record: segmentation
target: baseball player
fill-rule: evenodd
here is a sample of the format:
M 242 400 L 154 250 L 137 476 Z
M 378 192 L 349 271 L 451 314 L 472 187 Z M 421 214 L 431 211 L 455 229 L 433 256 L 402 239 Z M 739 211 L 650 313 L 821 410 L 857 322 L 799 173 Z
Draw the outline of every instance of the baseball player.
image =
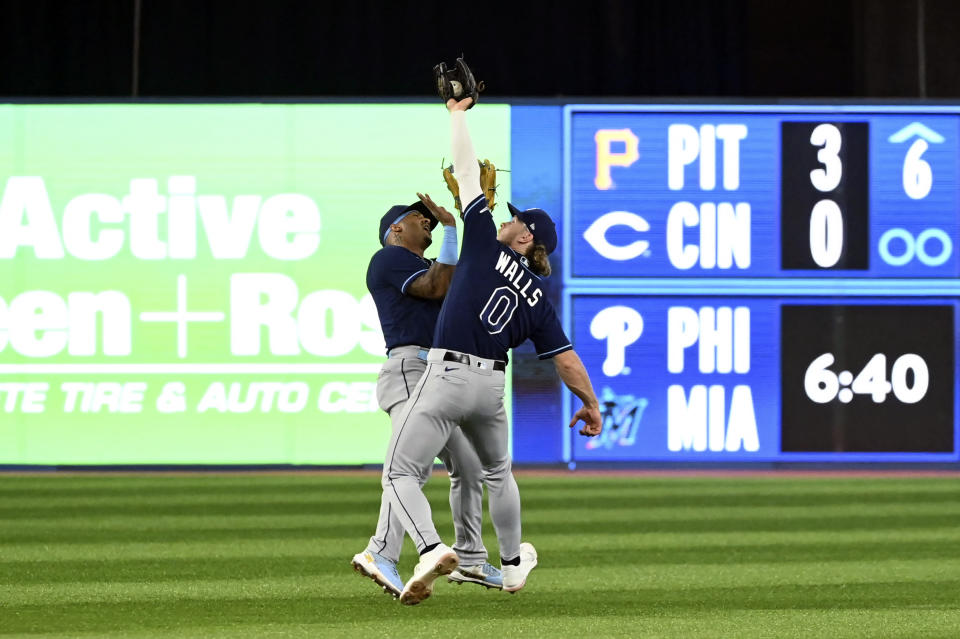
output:
M 432 343 L 435 324 L 457 262 L 457 241 L 455 221 L 450 213 L 433 202 L 429 196 L 418 193 L 419 201 L 408 206 L 398 205 L 390 208 L 380 221 L 379 239 L 383 247 L 372 256 L 367 273 L 367 286 L 374 300 L 388 351 L 388 357 L 378 376 L 377 397 L 380 407 L 390 415 L 393 427 L 426 365 L 426 355 Z M 502 587 L 500 571 L 487 562 L 487 552 L 481 539 L 483 477 L 480 462 L 473 448 L 459 430 L 454 430 L 438 455 L 450 474 L 450 502 L 457 540 L 454 546 L 461 568 L 450 576 L 451 581 L 475 583 L 494 588 Z M 352 557 L 354 569 L 371 578 L 395 597 L 399 597 L 404 586 L 397 569 L 397 562 L 402 548 L 403 530 L 388 500 L 383 497 L 376 531 L 364 551 Z M 432 229 L 440 222 L 445 229 L 437 261 L 424 259 L 424 250 L 432 243 Z M 431 472 L 428 466 L 417 480 L 423 484 Z
M 434 579 L 458 568 L 458 554 L 442 542 L 432 522 L 430 506 L 422 491 L 422 479 L 451 433 L 460 428 L 479 454 L 488 491 L 490 513 L 499 541 L 503 590 L 515 592 L 524 587 L 528 575 L 538 562 L 533 545 L 521 542 L 520 501 L 508 451 L 507 418 L 503 402 L 507 350 L 531 338 L 540 359 L 552 358 L 561 379 L 583 402 L 569 426 L 584 421 L 580 434 L 595 437 L 602 429 L 599 404 L 583 364 L 564 333 L 555 310 L 544 294 L 540 276 L 549 273 L 548 255 L 558 244 L 554 222 L 539 208 L 522 211 L 511 205 L 512 219 L 495 228 L 479 183 L 479 168 L 466 125 L 466 112 L 473 98 L 446 102 L 451 115 L 454 168 L 463 207 L 464 236 L 458 265 L 439 316 L 425 371 L 400 416 L 389 446 L 382 482 L 390 503 L 422 556 L 399 598 L 402 604 L 416 604 L 431 595 Z

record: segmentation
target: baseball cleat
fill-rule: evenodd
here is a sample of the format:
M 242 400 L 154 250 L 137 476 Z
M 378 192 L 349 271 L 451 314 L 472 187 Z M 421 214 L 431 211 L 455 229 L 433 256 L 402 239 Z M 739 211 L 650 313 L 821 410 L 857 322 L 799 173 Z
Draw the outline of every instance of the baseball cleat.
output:
M 461 584 L 462 583 L 475 583 L 490 588 L 502 589 L 503 585 L 502 575 L 500 570 L 488 563 L 469 566 L 461 566 L 452 572 L 448 577 L 448 582 Z
M 419 562 L 414 570 L 414 574 L 404 587 L 400 595 L 400 603 L 406 605 L 415 605 L 432 595 L 434 581 L 440 576 L 449 574 L 457 568 L 459 561 L 455 552 L 449 547 L 441 543 L 437 547 L 421 556 Z
M 368 577 L 378 584 L 389 594 L 395 598 L 399 597 L 404 587 L 404 584 L 398 572 L 396 563 L 376 553 L 365 551 L 354 556 L 352 561 L 352 565 L 355 571 Z
M 502 578 L 503 590 L 507 592 L 513 593 L 522 589 L 525 585 L 527 576 L 537 565 L 537 553 L 532 544 L 524 542 L 520 546 L 520 566 L 502 565 Z

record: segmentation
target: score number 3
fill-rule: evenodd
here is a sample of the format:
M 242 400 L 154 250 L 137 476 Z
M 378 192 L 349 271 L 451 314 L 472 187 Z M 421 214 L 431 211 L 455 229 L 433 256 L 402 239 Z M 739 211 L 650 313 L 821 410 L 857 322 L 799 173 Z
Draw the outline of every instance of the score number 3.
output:
M 814 206 L 810 214 L 809 234 L 810 256 L 819 267 L 828 268 L 837 264 L 843 252 L 844 233 L 843 214 L 838 204 L 833 199 L 821 199 Z M 842 144 L 842 136 L 840 130 L 832 124 L 824 123 L 816 127 L 811 134 L 810 141 L 813 146 L 823 147 L 817 154 L 817 160 L 825 166 L 810 172 L 810 181 L 819 192 L 828 193 L 836 189 L 840 184 L 843 172 L 843 167 L 839 155 Z

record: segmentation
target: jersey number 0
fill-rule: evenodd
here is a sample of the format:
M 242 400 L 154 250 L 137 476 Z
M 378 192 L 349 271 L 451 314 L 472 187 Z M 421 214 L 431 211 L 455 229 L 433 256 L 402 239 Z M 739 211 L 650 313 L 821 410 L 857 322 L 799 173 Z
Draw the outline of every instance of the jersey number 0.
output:
M 508 287 L 502 286 L 493 291 L 480 314 L 480 318 L 490 334 L 500 333 L 511 320 L 519 304 L 519 300 L 516 292 Z

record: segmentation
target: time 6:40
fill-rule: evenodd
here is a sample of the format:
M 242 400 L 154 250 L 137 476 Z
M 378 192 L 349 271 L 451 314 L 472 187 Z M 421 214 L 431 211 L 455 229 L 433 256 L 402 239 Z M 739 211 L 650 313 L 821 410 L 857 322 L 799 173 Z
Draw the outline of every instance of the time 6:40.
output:
M 891 392 L 902 403 L 911 404 L 919 402 L 926 395 L 929 385 L 929 374 L 926 362 L 920 355 L 910 353 L 899 356 L 893 363 L 888 380 L 887 356 L 881 353 L 875 354 L 855 377 L 851 371 L 834 372 L 828 368 L 836 362 L 833 353 L 824 353 L 810 363 L 804 377 L 804 388 L 809 399 L 817 403 L 825 404 L 837 399 L 844 403 L 851 402 L 855 394 L 870 395 L 875 403 L 883 403 Z

